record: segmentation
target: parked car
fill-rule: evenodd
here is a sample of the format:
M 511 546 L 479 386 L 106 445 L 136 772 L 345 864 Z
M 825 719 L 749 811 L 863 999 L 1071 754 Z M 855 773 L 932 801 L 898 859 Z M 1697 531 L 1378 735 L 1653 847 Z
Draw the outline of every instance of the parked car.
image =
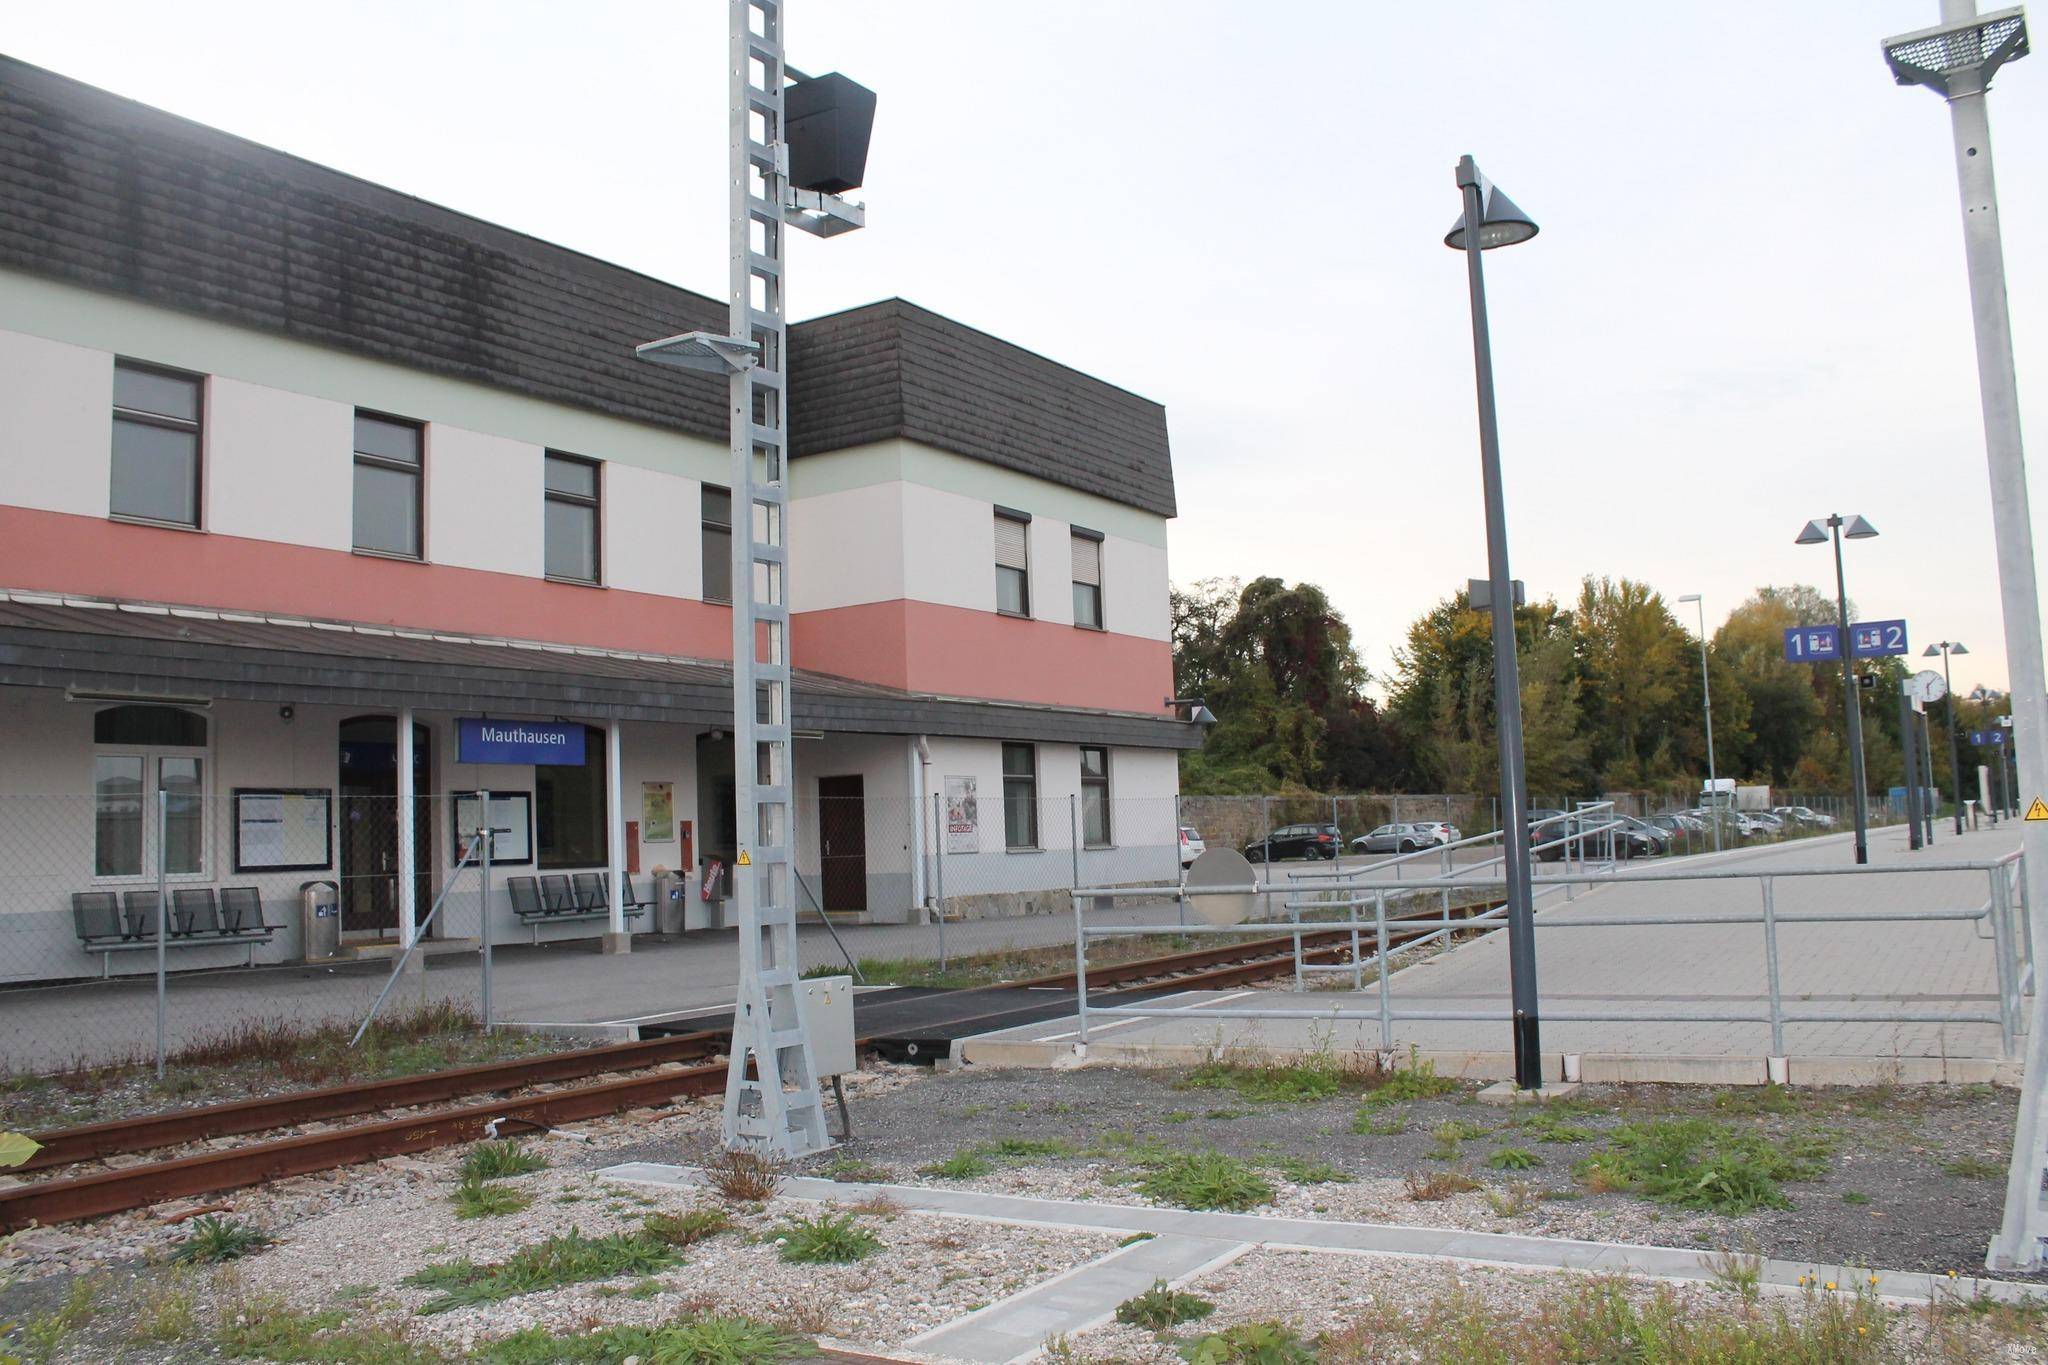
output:
M 1436 825 L 1427 823 L 1389 823 L 1378 827 L 1366 834 L 1353 839 L 1350 846 L 1355 853 L 1411 853 L 1442 842 Z
M 1834 816 L 1802 806 L 1783 806 L 1772 808 L 1772 813 L 1785 821 L 1812 828 L 1832 828 L 1837 824 Z
M 1192 826 L 1180 826 L 1179 831 L 1180 863 L 1185 868 L 1206 851 L 1206 845 L 1201 834 Z
M 1788 822 L 1774 813 L 1763 811 L 1743 812 L 1760 833 L 1774 835 L 1782 833 Z
M 1648 817 L 1646 822 L 1675 839 L 1691 833 L 1691 829 L 1676 815 L 1658 815 Z
M 1243 848 L 1244 856 L 1251 862 L 1263 862 L 1270 858 L 1275 861 L 1288 858 L 1335 859 L 1339 853 L 1341 834 L 1336 824 L 1299 824 L 1286 826 L 1275 830 L 1266 838 L 1251 842 Z
M 1454 843 L 1463 838 L 1462 832 L 1453 824 L 1443 821 L 1418 821 L 1416 827 L 1433 831 L 1439 845 Z
M 1544 848 L 1539 846 L 1563 839 L 1569 832 L 1569 822 L 1564 811 L 1553 808 L 1532 808 L 1526 814 L 1531 845 L 1540 861 L 1559 861 L 1564 855 L 1564 845 L 1559 842 L 1554 847 Z

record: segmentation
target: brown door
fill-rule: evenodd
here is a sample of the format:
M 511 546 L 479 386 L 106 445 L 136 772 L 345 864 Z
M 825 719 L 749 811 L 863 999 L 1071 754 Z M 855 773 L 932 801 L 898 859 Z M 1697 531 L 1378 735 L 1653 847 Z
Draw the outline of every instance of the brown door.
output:
M 828 911 L 866 911 L 866 853 L 864 807 L 864 779 L 859 775 L 819 778 L 820 813 L 819 818 L 822 894 L 823 908 Z
M 341 928 L 349 933 L 371 931 L 394 936 L 398 923 L 398 851 L 396 719 L 388 717 L 354 717 L 340 724 L 340 812 L 343 828 L 340 870 Z M 432 903 L 432 800 L 423 794 L 431 791 L 431 747 L 428 727 L 414 724 L 415 853 L 415 913 L 424 916 Z

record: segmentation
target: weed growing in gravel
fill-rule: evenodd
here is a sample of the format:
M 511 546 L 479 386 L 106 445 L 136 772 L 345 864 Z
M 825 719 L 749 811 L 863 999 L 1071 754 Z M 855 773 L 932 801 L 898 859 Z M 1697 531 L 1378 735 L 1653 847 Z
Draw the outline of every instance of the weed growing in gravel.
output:
M 1564 1115 L 1547 1106 L 1532 1106 L 1529 1111 L 1516 1120 L 1516 1126 L 1536 1142 L 1550 1144 L 1587 1142 L 1598 1138 L 1597 1130 L 1588 1127 L 1567 1122 Z
M 205 1215 L 192 1221 L 190 1234 L 172 1253 L 172 1260 L 186 1264 L 216 1264 L 250 1255 L 270 1245 L 273 1240 L 268 1234 L 241 1220 Z
M 1181 1354 L 1192 1365 L 1314 1365 L 1318 1357 L 1293 1329 L 1277 1321 L 1240 1323 L 1221 1332 L 1207 1335 L 1183 1348 Z
M 730 1231 L 733 1225 L 725 1211 L 712 1207 L 698 1207 L 679 1213 L 658 1213 L 647 1216 L 643 1221 L 643 1231 L 669 1246 L 683 1248 Z
M 1845 1191 L 1841 1197 L 1843 1203 L 1853 1205 L 1868 1205 L 1871 1201 L 1869 1194 L 1858 1191 Z
M 1752 1251 L 1738 1252 L 1724 1249 L 1708 1258 L 1708 1266 L 1714 1283 L 1719 1287 L 1735 1294 L 1746 1302 L 1754 1302 L 1760 1291 L 1762 1268 L 1762 1255 Z
M 1535 1211 L 1544 1199 L 1544 1192 L 1531 1182 L 1519 1180 L 1511 1182 L 1503 1188 L 1485 1190 L 1484 1195 L 1490 1209 L 1496 1216 L 1506 1218 L 1523 1216 Z
M 1175 1084 L 1181 1089 L 1228 1088 L 1253 1103 L 1306 1103 L 1332 1098 L 1340 1092 L 1347 1078 L 1346 1070 L 1326 1045 L 1289 1064 L 1232 1055 L 1202 1063 Z
M 1352 1132 L 1376 1136 L 1391 1136 L 1405 1133 L 1410 1125 L 1410 1118 L 1406 1110 L 1392 1109 L 1377 1112 L 1370 1108 L 1362 1108 L 1354 1118 Z
M 1050 1159 L 1073 1156 L 1076 1152 L 1072 1144 L 1062 1139 L 1003 1138 L 982 1145 L 979 1149 L 983 1154 L 997 1159 L 1017 1161 Z
M 1440 1201 L 1458 1193 L 1468 1192 L 1480 1188 L 1481 1183 L 1462 1170 L 1410 1172 L 1403 1177 L 1407 1195 L 1411 1201 L 1422 1202 Z
M 1784 1115 L 1798 1112 L 1801 1107 L 1797 1098 L 1786 1086 L 1766 1082 L 1765 1086 L 1726 1091 L 1714 1097 L 1713 1108 L 1724 1113 L 1742 1115 Z
M 881 1249 L 883 1244 L 875 1234 L 857 1224 L 853 1213 L 836 1215 L 822 1214 L 809 1218 L 795 1218 L 781 1227 L 776 1238 L 780 1259 L 786 1262 L 811 1264 L 822 1263 L 844 1264 L 859 1261 Z
M 680 1318 L 660 1327 L 619 1326 L 584 1335 L 560 1336 L 535 1327 L 477 1348 L 474 1358 L 483 1365 L 612 1365 L 635 1357 L 647 1365 L 760 1365 L 815 1354 L 814 1344 L 767 1323 L 741 1315 L 705 1314 Z
M 1432 1131 L 1434 1143 L 1428 1154 L 1430 1159 L 1442 1161 L 1454 1161 L 1458 1159 L 1462 1141 L 1484 1135 L 1489 1130 L 1466 1121 L 1453 1119 L 1438 1124 Z
M 1523 1148 L 1509 1147 L 1496 1150 L 1486 1158 L 1485 1164 L 1494 1169 L 1516 1171 L 1531 1169 L 1543 1164 L 1543 1159 L 1535 1153 Z
M 890 1180 L 892 1175 L 889 1169 L 875 1163 L 855 1158 L 838 1158 L 824 1167 L 822 1173 L 825 1177 L 836 1182 L 867 1183 L 884 1183 Z
M 704 1163 L 703 1170 L 708 1183 L 721 1197 L 740 1202 L 763 1202 L 774 1195 L 786 1173 L 787 1163 L 775 1156 L 745 1148 L 722 1149 Z
M 132 1341 L 140 1344 L 159 1345 L 184 1341 L 197 1332 L 196 1298 L 188 1277 L 180 1275 L 150 1287 L 140 1300 L 129 1334 Z
M 1365 1097 L 1365 1103 L 1374 1106 L 1437 1098 L 1456 1089 L 1456 1082 L 1449 1078 L 1437 1076 L 1433 1062 L 1420 1060 L 1415 1048 L 1411 1047 L 1408 1066 L 1384 1073 Z
M 2006 1166 L 1976 1155 L 1967 1155 L 1942 1162 L 1941 1168 L 1945 1173 L 1962 1179 L 1979 1180 L 1990 1180 L 2003 1179 L 2007 1174 Z
M 417 1310 L 424 1315 L 501 1300 L 569 1284 L 608 1279 L 623 1275 L 648 1275 L 676 1264 L 682 1258 L 673 1248 L 646 1232 L 589 1238 L 576 1229 L 521 1249 L 501 1263 L 478 1265 L 465 1259 L 426 1267 L 402 1281 L 410 1286 L 441 1291 Z
M 1789 1208 L 1781 1183 L 1815 1179 L 1824 1172 L 1829 1143 L 1811 1135 L 1774 1141 L 1764 1133 L 1701 1119 L 1664 1119 L 1623 1125 L 1610 1134 L 1610 1146 L 1579 1164 L 1578 1173 L 1591 1189 L 1629 1192 L 1660 1203 L 1737 1215 L 1763 1208 Z
M 458 1183 L 449 1199 L 458 1218 L 467 1220 L 508 1215 L 522 1211 L 531 1205 L 532 1196 L 526 1192 L 500 1184 L 487 1183 L 479 1178 L 466 1176 Z
M 1114 1314 L 1118 1322 L 1159 1332 L 1181 1323 L 1200 1319 L 1214 1311 L 1213 1303 L 1194 1294 L 1174 1290 L 1163 1280 L 1156 1280 L 1148 1290 L 1118 1305 Z
M 994 1164 L 972 1147 L 961 1150 L 943 1161 L 928 1164 L 920 1169 L 920 1173 L 927 1176 L 944 1179 L 971 1179 L 991 1174 Z
M 1276 1162 L 1276 1169 L 1290 1182 L 1303 1185 L 1346 1182 L 1351 1178 L 1326 1160 L 1285 1157 Z
M 1274 1192 L 1267 1180 L 1250 1164 L 1220 1152 L 1208 1151 L 1173 1154 L 1153 1161 L 1137 1184 L 1137 1190 L 1156 1201 L 1190 1209 L 1240 1212 L 1273 1202 Z
M 550 1163 L 545 1155 L 528 1150 L 514 1140 L 480 1142 L 473 1146 L 465 1156 L 460 1169 L 462 1178 L 483 1181 L 501 1179 L 546 1169 Z
M 382 1324 L 353 1322 L 340 1310 L 311 1313 L 293 1309 L 282 1297 L 268 1296 L 239 1303 L 214 1334 L 214 1344 L 225 1356 L 283 1362 L 347 1362 L 351 1365 L 435 1365 L 448 1359 L 437 1349 L 408 1342 L 399 1329 Z

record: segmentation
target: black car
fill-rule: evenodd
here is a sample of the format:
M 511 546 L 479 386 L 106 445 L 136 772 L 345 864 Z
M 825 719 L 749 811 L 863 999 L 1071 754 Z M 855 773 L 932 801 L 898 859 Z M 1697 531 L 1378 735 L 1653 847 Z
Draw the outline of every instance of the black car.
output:
M 1335 859 L 1341 846 L 1341 834 L 1336 824 L 1299 824 L 1277 828 L 1266 838 L 1247 844 L 1242 852 L 1249 862 L 1259 862 L 1292 858 Z

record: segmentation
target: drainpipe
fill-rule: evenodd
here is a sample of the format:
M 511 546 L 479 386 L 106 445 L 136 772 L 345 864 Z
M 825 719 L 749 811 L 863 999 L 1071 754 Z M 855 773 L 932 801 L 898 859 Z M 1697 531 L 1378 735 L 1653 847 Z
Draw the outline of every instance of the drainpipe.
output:
M 912 835 L 912 906 L 921 906 L 927 903 L 927 835 L 924 817 L 930 786 L 929 768 L 931 761 L 928 737 L 920 735 L 911 737 L 908 755 L 911 767 L 910 775 L 913 798 L 909 819 Z

